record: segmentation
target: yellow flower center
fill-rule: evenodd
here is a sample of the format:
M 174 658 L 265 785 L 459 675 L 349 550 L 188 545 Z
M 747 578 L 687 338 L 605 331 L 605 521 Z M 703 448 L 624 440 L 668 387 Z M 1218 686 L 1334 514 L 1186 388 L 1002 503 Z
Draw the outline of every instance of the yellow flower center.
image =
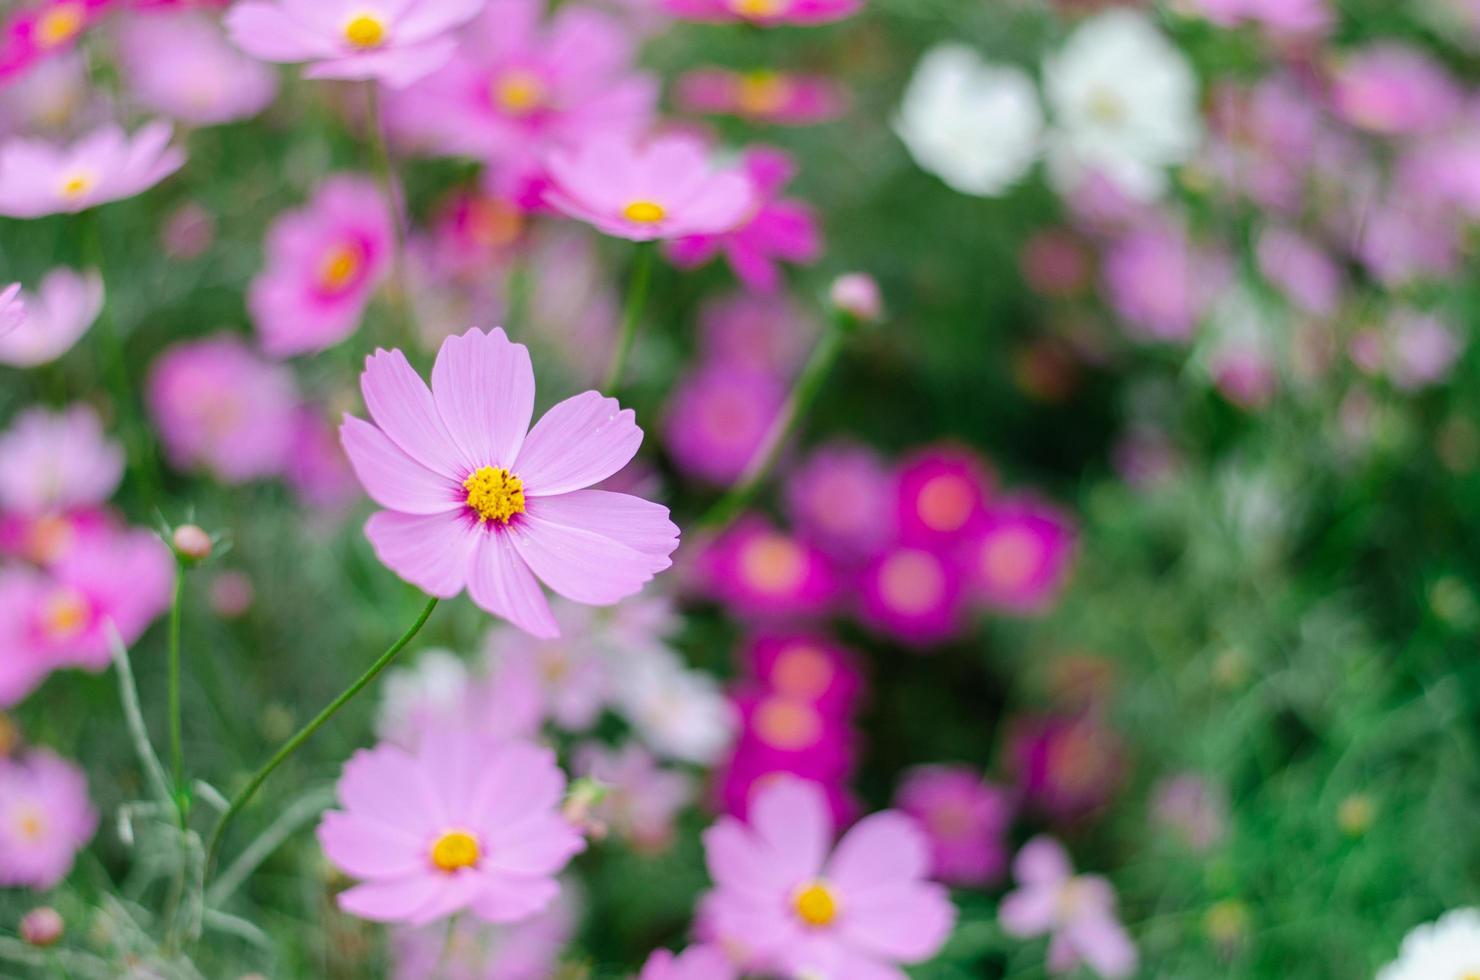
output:
M 70 40 L 80 32 L 85 22 L 84 10 L 80 3 L 62 3 L 55 6 L 40 17 L 36 23 L 35 36 L 40 46 L 44 48 L 54 47 Z
M 1087 102 L 1088 113 L 1094 119 L 1106 125 L 1115 125 L 1121 122 L 1126 114 L 1126 108 L 1120 96 L 1110 88 L 1098 87 L 1090 93 Z
M 638 200 L 627 205 L 623 210 L 623 214 L 628 220 L 642 224 L 652 224 L 662 221 L 666 215 L 666 211 L 662 205 L 648 200 Z
M 462 484 L 467 491 L 466 504 L 479 515 L 479 524 L 494 521 L 506 525 L 513 516 L 524 512 L 526 508 L 522 481 L 505 469 L 486 466 L 474 472 Z
M 476 838 L 466 831 L 454 830 L 442 834 L 433 845 L 431 854 L 432 862 L 438 869 L 450 873 L 466 867 L 475 867 L 481 859 L 480 847 Z
M 736 14 L 746 17 L 766 17 L 778 15 L 786 9 L 788 0 L 730 0 L 730 7 Z
M 737 101 L 740 108 L 744 113 L 762 116 L 777 112 L 785 103 L 789 94 L 789 87 L 785 79 L 777 72 L 766 70 L 749 72 L 741 77 L 738 84 Z
M 815 647 L 804 643 L 787 648 L 777 659 L 772 671 L 772 682 L 779 691 L 798 698 L 813 699 L 825 692 L 833 680 L 833 668 L 826 655 Z
M 52 642 L 62 642 L 72 639 L 82 631 L 89 619 L 89 607 L 84 597 L 74 589 L 63 587 L 50 594 L 43 602 L 41 612 L 41 627 Z
M 75 200 L 88 192 L 95 185 L 95 180 L 90 174 L 75 173 L 63 179 L 60 189 L 61 194 L 65 199 Z
M 807 574 L 806 558 L 800 547 L 786 538 L 776 535 L 764 535 L 753 540 L 745 546 L 740 557 L 740 570 L 746 581 L 753 587 L 761 591 L 776 594 L 788 593 L 801 585 Z
M 1459 980 L 1480 980 L 1480 966 L 1463 974 L 1462 974 Z
M 982 544 L 981 559 L 982 572 L 988 583 L 999 588 L 1016 589 L 1027 585 L 1037 568 L 1040 560 L 1040 550 L 1038 540 L 1029 532 L 1020 528 L 1010 528 L 992 535 Z
M 45 835 L 46 825 L 44 814 L 39 807 L 31 806 L 23 806 L 19 811 L 14 822 L 14 828 L 18 837 L 23 841 L 29 843 L 35 843 L 41 840 Z
M 538 76 L 528 71 L 515 69 L 504 73 L 495 80 L 492 86 L 492 95 L 497 106 L 512 114 L 521 115 L 530 113 L 544 105 L 546 93 L 544 84 Z
M 337 292 L 346 288 L 359 275 L 364 263 L 363 252 L 357 245 L 342 243 L 331 248 L 321 260 L 318 271 L 318 283 L 326 292 Z
M 386 32 L 385 25 L 381 19 L 369 13 L 361 13 L 350 20 L 344 27 L 344 38 L 353 46 L 364 49 L 370 49 L 378 47 L 384 43 Z
M 837 902 L 835 896 L 823 882 L 815 881 L 798 891 L 794 898 L 794 906 L 797 916 L 807 925 L 814 928 L 829 926 L 837 917 Z

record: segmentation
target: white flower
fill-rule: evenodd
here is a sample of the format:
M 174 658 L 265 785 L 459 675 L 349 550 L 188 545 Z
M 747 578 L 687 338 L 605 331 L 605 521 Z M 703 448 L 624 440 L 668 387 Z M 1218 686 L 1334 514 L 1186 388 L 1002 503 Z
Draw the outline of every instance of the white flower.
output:
M 731 743 L 735 728 L 733 709 L 715 678 L 704 672 L 688 669 L 676 655 L 668 651 L 655 651 L 632 660 L 616 676 L 616 699 L 618 708 L 642 740 L 660 755 L 701 764 L 716 762 Z
M 428 649 L 421 653 L 414 665 L 395 669 L 389 672 L 382 683 L 382 698 L 376 725 L 377 734 L 383 739 L 405 746 L 413 744 L 426 724 L 461 714 L 469 688 L 469 674 L 463 662 L 452 652 L 444 649 Z
M 1467 980 L 1480 975 L 1480 908 L 1464 908 L 1449 912 L 1436 922 L 1415 927 L 1404 939 L 1397 960 L 1382 969 L 1375 980 Z
M 1050 172 L 1062 192 L 1074 189 L 1084 177 L 1095 172 L 1113 183 L 1122 193 L 1138 201 L 1156 200 L 1166 189 L 1166 167 L 1187 161 L 1196 152 L 1202 137 L 1197 80 L 1187 60 L 1143 14 L 1128 10 L 1111 10 L 1086 21 L 1044 65 L 1044 85 L 1055 125 L 1048 142 Z
M 933 48 L 920 60 L 906 92 L 894 127 L 918 164 L 960 192 L 981 196 L 998 195 L 1024 175 L 1039 155 L 1043 116 L 1036 89 L 1029 75 L 1016 68 L 985 63 L 971 48 L 949 42 Z

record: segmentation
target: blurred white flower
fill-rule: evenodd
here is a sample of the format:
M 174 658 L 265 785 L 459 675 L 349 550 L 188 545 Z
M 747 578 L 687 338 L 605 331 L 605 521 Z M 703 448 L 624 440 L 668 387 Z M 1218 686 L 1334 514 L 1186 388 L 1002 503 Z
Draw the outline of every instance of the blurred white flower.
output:
M 701 671 L 688 669 L 676 655 L 668 651 L 653 651 L 648 655 L 632 659 L 615 678 L 617 706 L 641 739 L 659 755 L 700 764 L 716 762 L 730 745 L 735 729 L 734 711 L 715 678 Z
M 381 686 L 382 696 L 376 727 L 379 737 L 403 746 L 412 746 L 427 724 L 463 714 L 469 689 L 469 674 L 461 659 L 449 650 L 434 648 L 421 653 L 414 665 L 394 669 L 387 674 Z
M 948 42 L 934 47 L 923 56 L 908 86 L 894 127 L 919 165 L 962 193 L 990 197 L 1003 192 L 1026 173 L 1039 155 L 1044 116 L 1032 78 L 1017 68 L 986 63 L 970 47 Z
M 1047 148 L 1050 173 L 1061 192 L 1070 192 L 1088 176 L 1097 175 L 1112 182 L 1121 193 L 1140 202 L 1159 198 L 1167 187 L 1166 168 L 1190 159 L 1202 141 L 1197 79 L 1187 60 L 1145 14 L 1117 8 L 1092 18 L 1078 27 L 1058 53 L 1044 61 L 1044 88 L 1054 121 Z
M 1447 913 L 1435 922 L 1415 927 L 1404 939 L 1397 959 L 1379 971 L 1375 980 L 1460 980 L 1480 974 L 1480 908 L 1463 908 Z

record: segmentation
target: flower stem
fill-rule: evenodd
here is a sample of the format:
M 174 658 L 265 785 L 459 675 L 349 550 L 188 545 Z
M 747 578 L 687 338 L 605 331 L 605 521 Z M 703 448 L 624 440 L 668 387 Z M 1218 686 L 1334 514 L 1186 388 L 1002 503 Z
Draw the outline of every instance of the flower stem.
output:
M 602 390 L 612 395 L 620 384 L 634 341 L 649 288 L 656 246 L 651 243 L 643 243 L 638 246 L 634 259 L 621 322 L 618 341 Z
M 800 421 L 810 409 L 833 367 L 846 339 L 858 322 L 851 316 L 838 310 L 834 314 L 824 335 L 817 344 L 785 403 L 739 478 L 729 491 L 699 518 L 695 527 L 708 535 L 717 535 L 730 526 L 751 503 L 777 461 L 787 441 Z
M 402 321 L 409 339 L 415 339 L 416 334 L 406 267 L 406 245 L 408 237 L 403 215 L 397 181 L 386 137 L 378 82 L 369 79 L 366 84 L 369 126 L 371 137 L 374 170 L 392 217 L 394 237 L 391 271 L 391 304 Z
M 129 659 L 128 652 L 121 637 L 110 623 L 108 628 L 107 639 L 119 682 L 120 695 L 127 727 L 147 782 L 160 805 L 170 806 L 170 794 L 163 770 L 150 741 L 141 711 L 139 698 Z
M 417 634 L 430 617 L 439 600 L 433 596 L 428 602 L 411 626 L 354 682 L 336 697 L 313 719 L 288 740 L 253 776 L 242 790 L 236 794 L 212 830 L 207 847 L 206 877 L 214 865 L 224 831 L 233 819 L 253 797 L 270 775 L 341 709 L 382 672 Z
M 177 560 L 168 634 L 168 698 L 170 753 L 173 796 L 181 828 L 185 827 L 188 819 L 189 805 L 183 783 L 184 775 L 181 700 L 180 693 L 181 658 L 180 639 L 185 570 L 184 564 Z

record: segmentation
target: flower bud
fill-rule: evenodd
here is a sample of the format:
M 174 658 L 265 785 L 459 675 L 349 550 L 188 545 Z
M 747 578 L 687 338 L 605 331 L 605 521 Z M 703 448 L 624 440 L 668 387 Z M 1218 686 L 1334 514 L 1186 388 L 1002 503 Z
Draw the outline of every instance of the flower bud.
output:
M 830 300 L 835 308 L 862 323 L 873 323 L 879 321 L 884 315 L 881 293 L 876 280 L 871 276 L 864 273 L 849 273 L 841 276 L 834 280 L 830 290 Z
M 197 525 L 187 524 L 176 527 L 171 538 L 171 544 L 176 553 L 182 560 L 193 563 L 203 561 L 211 556 L 213 548 L 213 542 L 209 534 Z
M 44 906 L 33 909 L 22 918 L 19 929 L 22 940 L 28 944 L 38 947 L 47 947 L 55 944 L 61 939 L 64 932 L 65 925 L 61 915 L 53 908 Z

